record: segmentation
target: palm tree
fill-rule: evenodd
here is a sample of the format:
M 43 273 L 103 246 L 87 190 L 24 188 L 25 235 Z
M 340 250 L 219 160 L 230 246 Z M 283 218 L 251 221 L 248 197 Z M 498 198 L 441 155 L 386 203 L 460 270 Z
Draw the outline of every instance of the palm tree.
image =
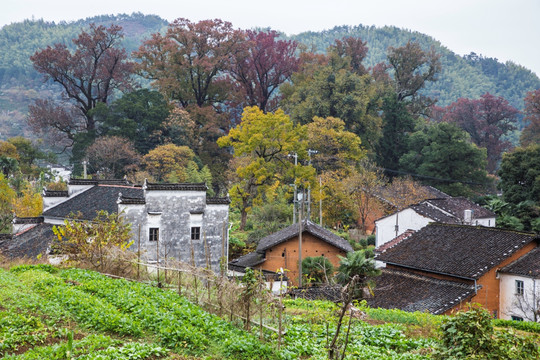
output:
M 344 285 L 349 284 L 354 276 L 358 274 L 358 279 L 356 282 L 355 290 L 360 290 L 369 285 L 371 278 L 380 275 L 380 270 L 376 268 L 373 258 L 367 257 L 364 251 L 360 250 L 361 251 L 350 252 L 344 257 L 338 256 L 340 259 L 340 265 L 336 277 L 336 281 L 340 284 Z

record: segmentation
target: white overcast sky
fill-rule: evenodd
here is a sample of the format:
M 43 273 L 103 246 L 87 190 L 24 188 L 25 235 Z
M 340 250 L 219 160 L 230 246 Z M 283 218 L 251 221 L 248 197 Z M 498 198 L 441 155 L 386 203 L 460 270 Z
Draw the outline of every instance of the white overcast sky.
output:
M 391 25 L 424 33 L 433 37 L 451 50 L 461 55 L 473 52 L 505 62 L 509 60 L 526 67 L 540 76 L 540 0 L 324 0 L 270 0 L 266 1 L 246 0 L 91 0 L 87 1 L 73 0 L 1 0 L 0 26 L 32 18 L 58 22 L 62 20 L 71 21 L 97 15 L 139 12 L 158 15 L 170 21 L 181 16 L 193 21 L 218 18 L 232 22 L 237 28 L 267 27 L 284 32 L 290 35 L 309 30 L 318 31 L 341 25 L 373 25 L 378 26 Z

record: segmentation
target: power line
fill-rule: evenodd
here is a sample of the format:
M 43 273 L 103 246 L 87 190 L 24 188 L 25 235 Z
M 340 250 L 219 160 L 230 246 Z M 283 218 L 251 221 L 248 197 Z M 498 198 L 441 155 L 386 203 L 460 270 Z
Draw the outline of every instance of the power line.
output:
M 467 184 L 472 185 L 488 186 L 490 184 L 488 183 L 483 183 L 471 181 L 464 180 L 450 179 L 441 178 L 430 176 L 413 173 L 404 171 L 390 169 L 384 168 L 379 168 L 387 172 L 389 172 L 399 174 L 409 175 L 414 177 L 419 178 L 434 180 L 442 182 L 459 183 Z

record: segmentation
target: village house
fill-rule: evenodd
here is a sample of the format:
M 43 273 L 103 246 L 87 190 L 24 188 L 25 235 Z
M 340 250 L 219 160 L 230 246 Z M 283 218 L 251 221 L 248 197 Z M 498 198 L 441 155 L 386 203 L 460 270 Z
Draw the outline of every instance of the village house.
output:
M 376 248 L 380 247 L 386 243 L 410 230 L 417 231 L 432 222 L 451 224 L 479 225 L 489 227 L 495 227 L 496 214 L 478 205 L 463 197 L 443 197 L 441 198 L 429 199 L 413 205 L 387 216 L 381 218 L 375 221 L 376 235 Z
M 503 310 L 500 302 L 502 290 L 498 270 L 512 263 L 535 249 L 538 245 L 540 239 L 533 234 L 488 227 L 451 224 L 432 223 L 413 233 L 409 233 L 391 246 L 380 249 L 376 259 L 384 263 L 386 267 L 382 271 L 382 275 L 376 279 L 375 297 L 367 301 L 370 306 L 388 308 L 396 308 L 408 311 L 429 311 L 435 314 L 448 314 L 460 308 L 466 303 L 479 303 L 492 313 L 494 317 L 501 317 Z
M 532 321 L 536 322 L 540 321 L 540 247 L 535 249 L 508 265 L 500 269 L 498 273 L 501 288 L 500 303 L 501 318 L 506 319 Z
M 280 269 L 284 269 L 289 280 L 294 285 L 298 286 L 299 239 L 300 226 L 297 222 L 281 230 L 261 239 L 255 251 L 230 262 L 230 266 L 245 268 L 248 267 L 254 269 L 276 272 Z M 336 235 L 330 231 L 310 221 L 304 221 L 302 227 L 302 242 L 301 246 L 302 250 L 301 258 L 322 256 L 327 258 L 336 269 L 339 265 L 339 260 L 338 256 L 346 256 L 346 253 L 353 250 L 350 244 L 344 239 Z
M 146 260 L 153 261 L 166 258 L 173 258 L 190 263 L 194 261 L 197 266 L 207 267 L 207 261 L 215 272 L 219 271 L 220 261 L 228 256 L 228 222 L 229 202 L 228 198 L 216 198 L 206 197 L 206 184 L 156 184 L 145 182 L 143 186 L 135 186 L 124 180 L 97 180 L 73 179 L 69 182 L 67 191 L 44 191 L 44 214 L 37 218 L 15 219 L 12 239 L 1 241 L 0 248 L 4 254 L 15 257 L 27 257 L 48 256 L 53 238 L 52 225 L 63 225 L 65 219 L 75 218 L 82 221 L 90 221 L 95 218 L 98 211 L 104 210 L 110 213 L 120 213 L 130 223 L 133 241 L 132 250 L 141 250 Z

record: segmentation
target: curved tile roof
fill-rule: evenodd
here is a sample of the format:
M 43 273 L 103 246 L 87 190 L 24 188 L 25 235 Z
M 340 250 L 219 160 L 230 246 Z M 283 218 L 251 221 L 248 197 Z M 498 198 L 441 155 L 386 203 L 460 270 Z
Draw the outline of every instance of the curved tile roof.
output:
M 205 191 L 208 189 L 205 183 L 153 183 L 145 182 L 143 189 L 148 191 L 157 190 L 173 190 L 194 191 Z
M 478 279 L 490 269 L 497 266 L 504 260 L 523 247 L 536 239 L 534 234 L 488 227 L 431 223 L 394 246 L 376 257 L 377 260 L 391 264 L 436 273 L 444 274 L 471 279 Z
M 412 312 L 417 311 L 428 311 L 433 314 L 441 314 L 451 309 L 460 303 L 472 297 L 475 293 L 474 284 L 467 284 L 462 282 L 443 280 L 393 269 L 383 269 L 381 275 L 374 279 L 376 285 L 374 289 L 374 297 L 366 300 L 370 307 L 377 307 L 391 309 L 399 309 Z
M 538 278 L 540 275 L 540 247 L 538 247 L 517 260 L 508 265 L 504 267 L 499 271 L 502 273 L 506 273 L 525 276 Z
M 330 231 L 319 226 L 310 221 L 305 221 L 303 228 L 303 232 L 307 232 L 340 249 L 346 251 L 353 251 L 352 246 L 344 239 L 336 235 Z M 257 247 L 257 251 L 260 252 L 264 251 L 278 244 L 286 241 L 294 237 L 298 236 L 299 230 L 299 224 L 293 224 L 285 228 L 261 239 Z
M 118 206 L 117 201 L 120 193 L 125 196 L 131 198 L 143 198 L 143 190 L 139 187 L 115 186 L 94 186 L 87 190 L 79 193 L 67 200 L 43 212 L 43 216 L 47 217 L 64 218 L 70 217 L 72 214 L 76 215 L 80 212 L 82 220 L 90 220 L 94 219 L 98 211 L 104 210 L 110 213 L 114 213 L 118 211 Z

